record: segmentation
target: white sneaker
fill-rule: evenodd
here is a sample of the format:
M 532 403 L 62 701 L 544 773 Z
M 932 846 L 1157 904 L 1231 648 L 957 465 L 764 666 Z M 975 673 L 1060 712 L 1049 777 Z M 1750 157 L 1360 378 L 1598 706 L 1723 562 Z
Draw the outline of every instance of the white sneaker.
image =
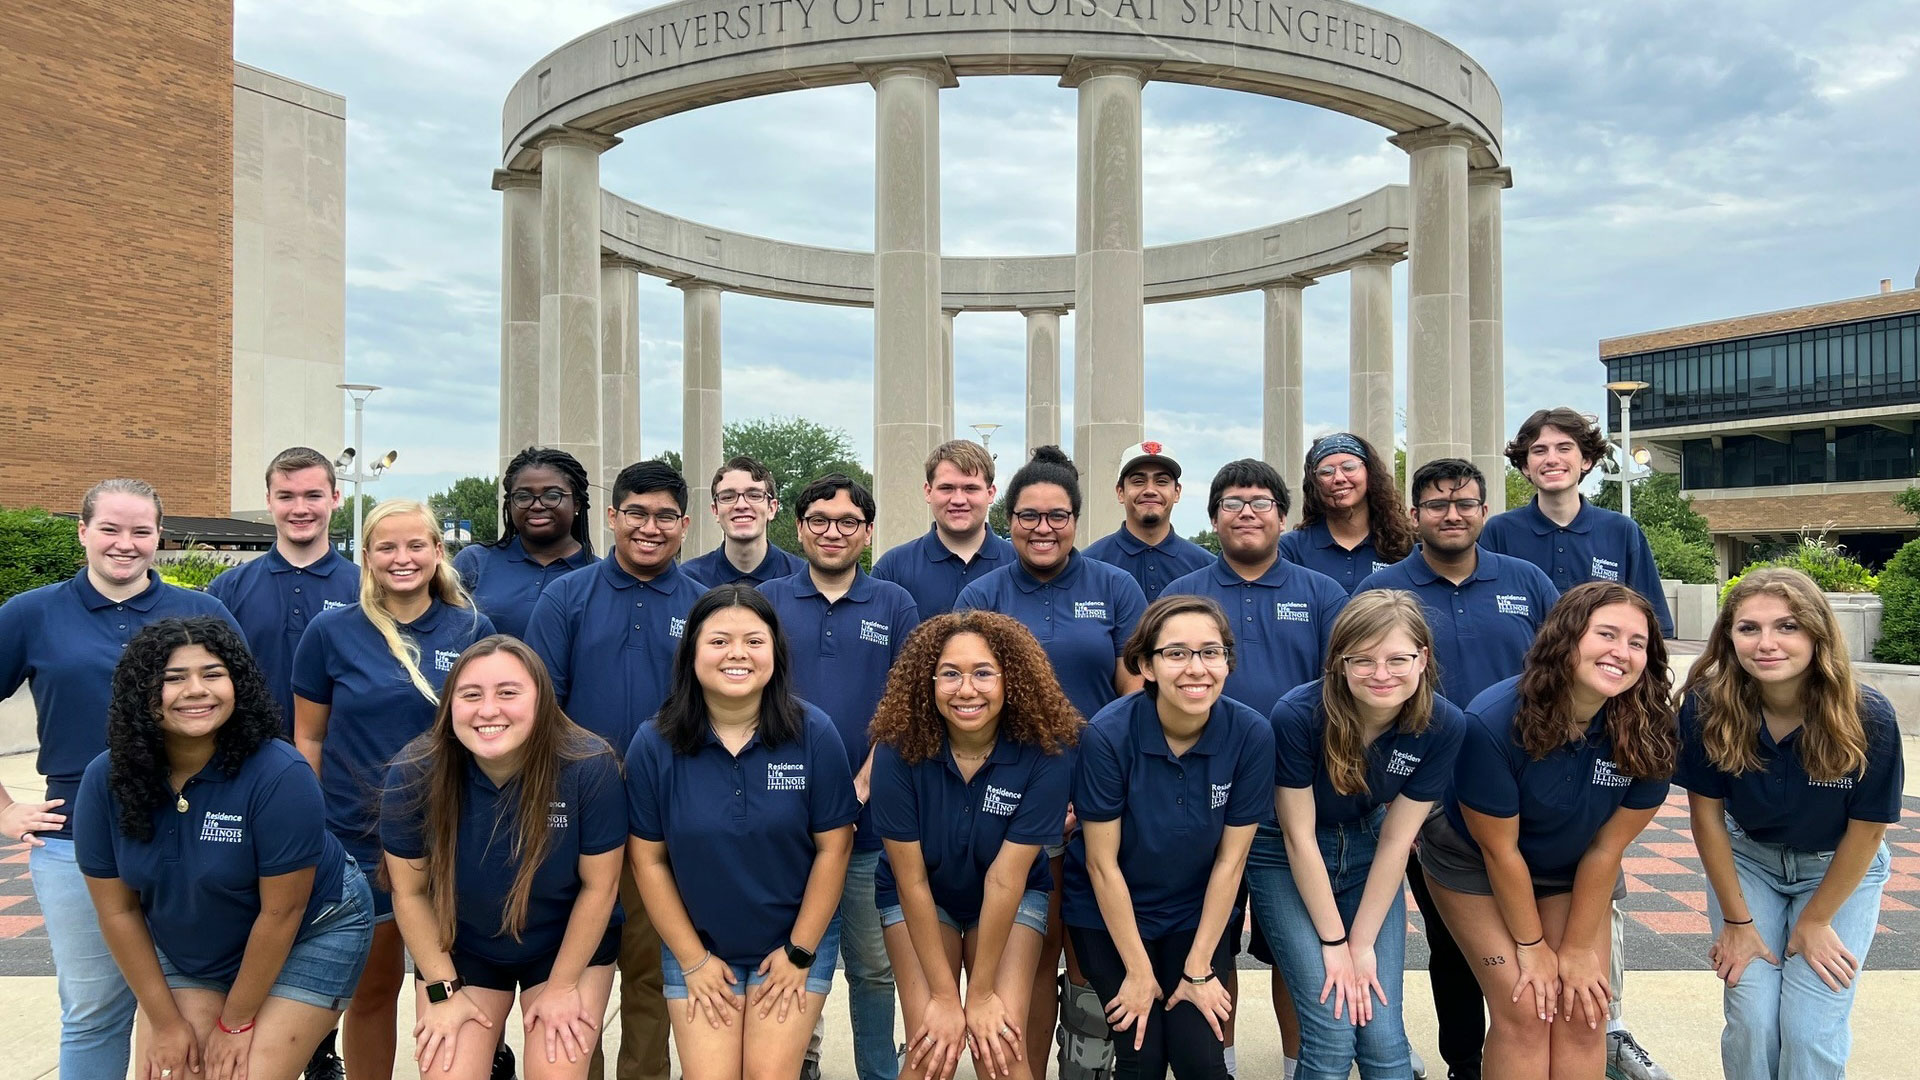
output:
M 1673 1080 L 1671 1074 L 1654 1062 L 1649 1053 L 1637 1042 L 1628 1030 L 1616 1030 L 1608 1033 L 1607 1077 L 1611 1080 Z

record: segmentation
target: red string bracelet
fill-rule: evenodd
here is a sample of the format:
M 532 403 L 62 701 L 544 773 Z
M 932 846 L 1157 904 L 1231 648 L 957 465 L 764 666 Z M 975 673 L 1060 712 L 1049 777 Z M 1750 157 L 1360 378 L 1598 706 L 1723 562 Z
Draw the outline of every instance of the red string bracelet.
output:
M 221 1032 L 231 1035 L 238 1035 L 251 1031 L 254 1027 L 254 1022 L 250 1021 L 236 1028 L 231 1028 L 226 1025 L 223 1018 L 216 1016 L 216 1025 Z

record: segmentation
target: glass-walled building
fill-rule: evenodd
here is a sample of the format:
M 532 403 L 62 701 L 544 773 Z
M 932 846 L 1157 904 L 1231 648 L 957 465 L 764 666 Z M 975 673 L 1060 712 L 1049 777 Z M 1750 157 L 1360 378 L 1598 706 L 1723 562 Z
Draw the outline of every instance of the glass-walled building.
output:
M 1821 533 L 1876 566 L 1920 529 L 1891 499 L 1920 477 L 1920 288 L 1895 292 L 1883 285 L 1883 292 L 1866 297 L 1603 340 L 1598 347 L 1608 381 L 1644 381 L 1650 385 L 1633 397 L 1633 443 L 1652 448 L 1655 468 L 1680 474 L 1683 489 L 1714 531 L 1723 571 L 1737 571 L 1755 546 L 1790 542 L 1806 532 Z M 1620 405 L 1609 394 L 1609 430 L 1620 430 Z

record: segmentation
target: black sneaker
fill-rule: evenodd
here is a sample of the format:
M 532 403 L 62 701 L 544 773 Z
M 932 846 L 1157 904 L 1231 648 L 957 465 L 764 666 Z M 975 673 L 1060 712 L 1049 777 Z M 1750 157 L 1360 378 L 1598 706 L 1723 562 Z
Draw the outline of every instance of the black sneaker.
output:
M 820 1063 L 816 1060 L 804 1060 L 799 1080 L 821 1080 Z
M 327 1040 L 317 1047 L 304 1071 L 305 1080 L 345 1080 L 344 1062 Z
M 514 1054 L 508 1045 L 503 1041 L 497 1046 L 493 1061 L 491 1073 L 491 1080 L 515 1080 L 515 1070 L 516 1062 Z

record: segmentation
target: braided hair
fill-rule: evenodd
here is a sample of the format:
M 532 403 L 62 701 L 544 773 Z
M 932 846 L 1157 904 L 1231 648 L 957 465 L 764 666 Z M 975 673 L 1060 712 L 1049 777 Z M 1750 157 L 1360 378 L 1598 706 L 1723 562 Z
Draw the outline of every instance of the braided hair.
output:
M 566 478 L 571 489 L 575 512 L 570 531 L 571 536 L 589 553 L 594 551 L 591 535 L 589 480 L 581 463 L 571 454 L 563 450 L 534 446 L 523 450 L 511 460 L 502 478 L 502 506 L 500 516 L 500 536 L 491 546 L 498 548 L 506 548 L 518 534 L 513 522 L 511 493 L 518 474 L 527 467 L 550 467 Z

